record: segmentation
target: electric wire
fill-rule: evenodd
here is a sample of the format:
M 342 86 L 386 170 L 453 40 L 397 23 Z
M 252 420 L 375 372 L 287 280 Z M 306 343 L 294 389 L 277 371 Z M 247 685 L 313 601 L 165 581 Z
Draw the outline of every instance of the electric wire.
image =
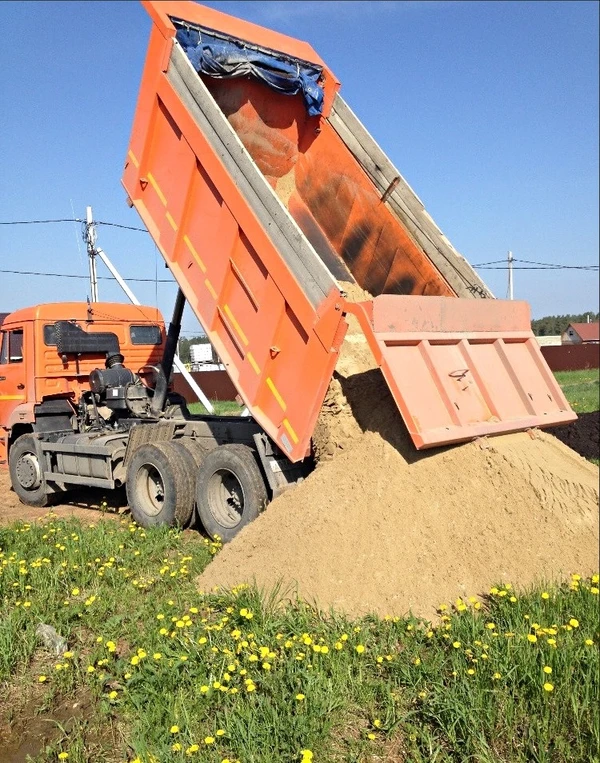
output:
M 89 280 L 89 275 L 85 275 L 58 273 L 54 273 L 31 271 L 25 271 L 4 269 L 0 269 L 0 273 L 19 275 L 35 276 L 52 277 Z M 157 279 L 151 278 L 145 278 L 133 277 L 131 278 L 124 278 L 125 281 L 155 283 Z M 165 279 L 158 279 L 158 283 L 170 283 L 174 284 L 175 280 Z M 114 280 L 112 276 L 97 276 L 98 280 Z

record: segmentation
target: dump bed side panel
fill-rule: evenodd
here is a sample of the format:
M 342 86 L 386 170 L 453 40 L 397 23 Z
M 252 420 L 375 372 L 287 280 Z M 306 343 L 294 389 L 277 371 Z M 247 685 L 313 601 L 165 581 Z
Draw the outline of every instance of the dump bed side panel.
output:
M 294 461 L 305 457 L 318 412 L 336 362 L 345 327 L 339 302 L 340 292 L 335 281 L 273 193 L 176 43 L 170 43 L 157 28 L 153 30 L 123 183 L 210 340 L 224 362 L 236 388 L 258 422 Z

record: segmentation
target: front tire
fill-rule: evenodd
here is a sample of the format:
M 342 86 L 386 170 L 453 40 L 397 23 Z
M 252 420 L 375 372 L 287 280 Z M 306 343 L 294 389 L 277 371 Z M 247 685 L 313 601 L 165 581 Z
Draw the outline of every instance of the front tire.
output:
M 214 539 L 218 536 L 224 544 L 233 539 L 243 527 L 255 519 L 267 504 L 268 496 L 263 478 L 252 450 L 246 446 L 237 444 L 226 444 L 211 450 L 205 457 L 197 473 L 196 488 L 196 502 L 199 519 L 209 536 Z
M 126 488 L 128 503 L 134 520 L 144 528 L 162 525 L 185 527 L 192 517 L 194 508 L 194 478 L 196 467 L 192 457 L 188 450 L 173 442 L 147 444 L 142 446 L 135 452 L 127 469 Z
M 23 434 L 15 441 L 9 452 L 9 470 L 12 486 L 21 501 L 28 505 L 41 508 L 47 506 L 50 502 L 49 490 L 43 472 L 43 462 L 41 458 L 41 452 L 37 439 L 31 434 Z

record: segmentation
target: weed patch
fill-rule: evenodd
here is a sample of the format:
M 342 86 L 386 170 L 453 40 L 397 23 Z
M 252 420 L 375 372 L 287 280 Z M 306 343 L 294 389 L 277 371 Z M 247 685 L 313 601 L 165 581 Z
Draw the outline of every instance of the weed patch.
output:
M 2 732 L 3 761 L 24 729 L 23 718 L 47 719 L 54 731 L 33 738 L 27 752 L 37 763 L 62 759 L 77 763 L 112 760 L 175 763 L 186 761 L 261 763 L 301 761 L 489 761 L 590 761 L 598 748 L 598 575 L 586 579 L 574 574 L 568 581 L 524 593 L 502 584 L 485 596 L 441 604 L 435 625 L 415 618 L 370 617 L 354 620 L 318 611 L 303 601 L 266 600 L 254 588 L 241 586 L 227 593 L 198 594 L 193 581 L 218 550 L 218 544 L 172 530 L 143 530 L 127 520 L 84 527 L 79 522 L 50 519 L 42 525 L 15 525 L 0 530 L 0 678 L 5 712 L 22 695 L 20 710 L 13 712 Z M 68 643 L 59 656 L 42 646 L 35 634 L 39 623 L 51 624 Z

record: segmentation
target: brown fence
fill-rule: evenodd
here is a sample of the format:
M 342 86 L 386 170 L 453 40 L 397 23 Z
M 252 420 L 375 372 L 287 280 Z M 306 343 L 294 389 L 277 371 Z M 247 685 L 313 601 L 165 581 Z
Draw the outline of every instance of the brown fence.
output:
M 576 345 L 565 345 L 541 347 L 541 352 L 552 371 L 565 371 L 591 369 L 595 369 L 600 368 L 600 344 L 580 344 Z
M 212 401 L 230 401 L 236 398 L 237 392 L 226 371 L 206 371 L 204 372 L 192 372 L 191 376 L 197 383 L 208 399 Z M 181 373 L 174 373 L 172 378 L 174 391 L 182 395 L 188 403 L 198 402 L 198 399 Z

